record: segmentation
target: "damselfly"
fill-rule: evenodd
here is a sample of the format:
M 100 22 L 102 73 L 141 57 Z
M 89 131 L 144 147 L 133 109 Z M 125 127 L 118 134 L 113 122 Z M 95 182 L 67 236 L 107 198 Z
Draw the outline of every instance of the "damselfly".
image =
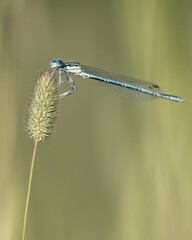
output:
M 59 95 L 61 98 L 69 95 L 77 91 L 76 87 L 73 80 L 70 75 L 71 74 L 77 75 L 85 79 L 93 79 L 104 83 L 109 85 L 120 93 L 127 96 L 140 99 L 147 99 L 162 98 L 179 102 L 185 102 L 184 98 L 167 94 L 162 93 L 159 86 L 155 84 L 132 78 L 117 74 L 105 72 L 105 71 L 93 67 L 81 65 L 79 62 L 64 62 L 60 59 L 56 60 L 51 60 L 50 63 L 51 68 L 55 71 L 59 70 L 59 85 L 62 83 L 66 83 L 70 85 L 70 90 Z M 65 75 L 66 80 L 62 81 L 62 75 Z

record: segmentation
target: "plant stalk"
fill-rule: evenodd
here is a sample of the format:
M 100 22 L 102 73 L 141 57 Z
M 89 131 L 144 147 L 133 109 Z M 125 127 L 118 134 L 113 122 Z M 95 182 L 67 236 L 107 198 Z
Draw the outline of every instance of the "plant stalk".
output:
M 23 227 L 22 240 L 25 240 L 26 226 L 27 221 L 28 209 L 30 196 L 31 188 L 32 181 L 33 171 L 35 159 L 37 147 L 37 142 L 35 142 L 33 153 L 31 165 L 29 180 L 28 184 L 27 197 L 26 201 L 25 210 L 24 218 Z

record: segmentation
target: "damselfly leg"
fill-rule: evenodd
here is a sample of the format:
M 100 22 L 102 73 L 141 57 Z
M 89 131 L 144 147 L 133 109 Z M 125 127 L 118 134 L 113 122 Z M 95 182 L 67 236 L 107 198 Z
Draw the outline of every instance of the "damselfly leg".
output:
M 75 92 L 77 91 L 77 89 L 73 81 L 73 80 L 67 72 L 63 69 L 59 69 L 59 85 L 61 85 L 61 83 L 67 83 L 70 87 L 71 89 L 70 90 L 59 95 L 60 98 L 62 98 L 66 96 L 70 95 Z M 62 75 L 65 75 L 63 76 L 67 79 L 66 80 L 62 80 Z
M 71 89 L 59 95 L 60 98 L 62 98 L 66 96 L 70 95 L 75 92 L 77 91 L 77 89 L 73 81 L 73 80 L 68 73 L 64 67 L 65 66 L 58 66 L 58 61 L 56 65 L 56 61 L 52 60 L 50 61 L 50 65 L 53 70 L 52 74 L 55 74 L 59 69 L 59 86 L 63 83 L 69 85 Z M 63 74 L 66 80 L 63 80 L 62 78 Z M 61 63 L 63 63 L 62 61 Z

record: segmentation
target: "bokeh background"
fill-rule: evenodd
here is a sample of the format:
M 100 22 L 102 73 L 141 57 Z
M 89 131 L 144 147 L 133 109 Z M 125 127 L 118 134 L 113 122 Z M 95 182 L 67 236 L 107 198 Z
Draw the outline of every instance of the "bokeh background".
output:
M 183 0 L 108 0 L 54 1 L 0 0 L 0 91 L 1 109 L 0 126 L 1 130 L 0 145 L 0 240 L 17 240 L 21 239 L 25 203 L 33 143 L 26 135 L 23 129 L 23 118 L 34 81 L 40 70 L 48 69 L 50 58 L 60 58 L 64 61 L 76 60 L 85 65 L 98 67 L 107 71 L 119 73 L 159 84 L 165 92 L 186 98 L 186 103 L 177 103 L 160 99 L 152 101 L 139 101 L 120 96 L 96 81 L 73 78 L 79 91 L 73 95 L 60 100 L 60 110 L 55 135 L 48 141 L 38 146 L 33 179 L 26 235 L 26 239 L 107 240 L 167 240 L 192 239 L 192 113 L 192 103 L 191 99 L 192 77 L 192 1 Z

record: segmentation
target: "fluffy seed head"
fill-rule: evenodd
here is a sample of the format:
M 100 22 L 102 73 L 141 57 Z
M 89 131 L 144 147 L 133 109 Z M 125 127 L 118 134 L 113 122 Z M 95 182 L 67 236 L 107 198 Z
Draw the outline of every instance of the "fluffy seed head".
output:
M 25 128 L 29 136 L 36 142 L 42 142 L 49 138 L 52 134 L 54 132 L 54 128 L 57 117 L 58 101 L 59 97 L 58 96 L 58 83 L 55 75 L 50 72 L 41 72 L 39 77 L 36 80 L 33 89 L 32 97 L 31 97 L 26 114 L 25 123 Z

